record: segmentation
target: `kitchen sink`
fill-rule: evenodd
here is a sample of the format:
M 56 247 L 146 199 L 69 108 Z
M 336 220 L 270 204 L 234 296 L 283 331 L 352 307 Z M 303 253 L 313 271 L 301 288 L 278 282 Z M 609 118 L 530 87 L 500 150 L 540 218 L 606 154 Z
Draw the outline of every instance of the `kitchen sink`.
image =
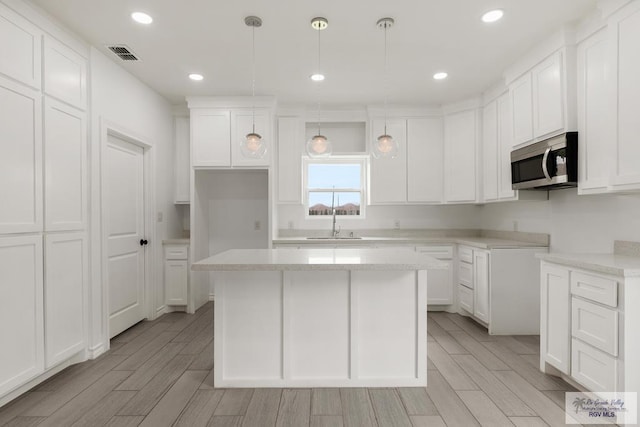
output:
M 355 237 L 343 236 L 339 236 L 337 237 L 306 237 L 306 239 L 313 240 L 359 240 L 363 238 L 361 237 Z

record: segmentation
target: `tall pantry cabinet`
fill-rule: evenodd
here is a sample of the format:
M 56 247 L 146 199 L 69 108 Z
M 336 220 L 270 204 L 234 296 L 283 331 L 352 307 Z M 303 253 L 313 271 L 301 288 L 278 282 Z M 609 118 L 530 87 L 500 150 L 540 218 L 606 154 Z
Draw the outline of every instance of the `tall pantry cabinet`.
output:
M 41 29 L 10 8 L 0 3 L 0 51 L 4 53 L 0 66 L 0 149 L 0 321 L 0 340 L 3 344 L 0 372 L 0 404 L 6 396 L 26 383 L 86 349 L 86 311 L 88 270 L 87 249 L 87 65 L 86 52 L 78 52 Z

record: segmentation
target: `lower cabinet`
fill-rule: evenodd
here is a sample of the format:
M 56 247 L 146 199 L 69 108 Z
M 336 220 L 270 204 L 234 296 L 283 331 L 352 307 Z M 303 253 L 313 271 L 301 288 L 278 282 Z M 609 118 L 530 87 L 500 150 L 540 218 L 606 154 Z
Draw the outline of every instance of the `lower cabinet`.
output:
M 172 306 L 186 306 L 188 302 L 189 276 L 189 259 L 188 252 L 189 244 L 185 243 L 183 244 L 166 244 L 164 248 L 165 258 L 164 267 L 165 287 L 166 297 L 165 304 Z
M 569 375 L 570 367 L 570 343 L 571 339 L 570 320 L 570 295 L 568 270 L 551 265 L 543 264 L 541 270 L 541 305 L 543 309 L 541 313 L 541 334 L 541 345 L 540 352 L 545 361 L 563 373 Z
M 474 294 L 474 302 L 473 313 L 475 317 L 484 322 L 489 323 L 489 273 L 488 269 L 489 265 L 489 253 L 485 251 L 474 250 L 473 260 Z
M 427 305 L 450 305 L 454 303 L 453 286 L 453 246 L 417 246 L 416 251 L 433 257 L 447 264 L 447 269 L 429 270 L 427 274 Z

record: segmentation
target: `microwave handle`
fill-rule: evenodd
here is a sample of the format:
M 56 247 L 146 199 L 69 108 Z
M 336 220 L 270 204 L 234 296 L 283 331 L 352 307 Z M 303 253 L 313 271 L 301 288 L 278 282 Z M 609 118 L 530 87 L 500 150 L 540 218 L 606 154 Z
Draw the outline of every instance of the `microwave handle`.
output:
M 548 161 L 548 157 L 551 151 L 551 147 L 548 147 L 545 151 L 542 161 L 542 169 L 545 176 L 548 180 L 552 179 L 548 171 L 547 163 Z

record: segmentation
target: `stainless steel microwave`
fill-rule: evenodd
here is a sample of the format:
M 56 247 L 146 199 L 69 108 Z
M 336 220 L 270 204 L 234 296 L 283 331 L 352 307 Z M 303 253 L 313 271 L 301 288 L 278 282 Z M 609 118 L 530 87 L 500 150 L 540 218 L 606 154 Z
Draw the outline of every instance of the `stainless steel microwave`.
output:
M 569 132 L 538 142 L 511 152 L 511 163 L 512 189 L 527 189 L 546 190 L 573 187 L 577 187 L 578 143 L 577 132 Z

